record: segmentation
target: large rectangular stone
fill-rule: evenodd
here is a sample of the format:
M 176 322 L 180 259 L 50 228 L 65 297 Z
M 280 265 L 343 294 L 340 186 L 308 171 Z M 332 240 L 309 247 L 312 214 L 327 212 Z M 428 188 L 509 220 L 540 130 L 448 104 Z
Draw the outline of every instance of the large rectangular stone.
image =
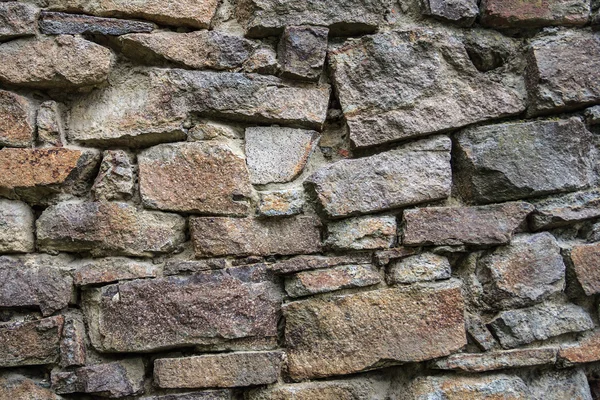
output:
M 39 21 L 39 26 L 41 33 L 48 35 L 71 34 L 69 35 L 84 34 L 107 35 L 123 35 L 136 32 L 151 32 L 155 27 L 153 23 L 112 18 L 103 18 L 86 15 L 46 11 L 41 13 Z
M 289 274 L 303 271 L 333 267 L 342 265 L 367 264 L 371 261 L 370 254 L 358 253 L 353 255 L 344 255 L 328 257 L 322 256 L 307 256 L 303 255 L 280 261 L 269 266 L 270 270 L 277 274 Z
M 524 27 L 531 28 L 560 25 L 573 26 L 585 25 L 588 21 L 590 14 L 590 2 L 586 0 L 549 0 L 537 2 L 525 2 L 518 0 L 483 0 L 481 6 L 481 21 L 482 25 L 496 28 L 520 28 Z
M 16 322 L 0 323 L 0 367 L 11 367 L 33 365 L 41 365 L 55 363 L 58 361 L 60 349 L 60 340 L 62 328 L 64 320 L 62 316 L 56 316 L 39 320 L 28 322 Z
M 441 284 L 415 285 L 410 287 L 389 289 L 294 302 L 284 306 L 286 321 L 285 338 L 288 357 L 289 374 L 293 380 L 300 380 L 346 374 L 384 367 L 395 363 L 418 362 L 450 354 L 466 344 L 463 301 L 460 284 L 456 281 L 449 281 Z

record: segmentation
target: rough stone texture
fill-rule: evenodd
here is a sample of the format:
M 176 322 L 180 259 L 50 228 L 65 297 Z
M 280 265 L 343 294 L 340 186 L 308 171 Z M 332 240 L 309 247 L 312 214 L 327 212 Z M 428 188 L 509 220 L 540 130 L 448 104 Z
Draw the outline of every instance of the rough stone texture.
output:
M 5 2 L 0 2 L 0 42 L 14 39 L 19 37 L 36 35 L 35 27 L 38 14 L 38 10 L 34 5 L 12 1 L 7 1 Z
M 301 174 L 305 166 L 318 143 L 319 136 L 317 132 L 305 130 L 274 127 L 255 127 L 246 129 L 245 138 L 245 148 L 250 177 L 253 184 L 283 183 L 291 181 Z
M 333 249 L 340 250 L 364 250 L 386 248 L 392 247 L 396 241 L 396 218 L 393 216 L 364 216 L 331 222 L 327 226 L 328 235 L 325 244 Z
M 292 297 L 299 297 L 345 289 L 375 285 L 381 282 L 381 277 L 378 272 L 374 267 L 368 264 L 361 264 L 357 265 L 345 265 L 334 267 L 330 269 L 322 269 L 311 271 L 303 271 L 285 279 L 285 289 L 288 295 Z
M 0 256 L 0 307 L 30 307 L 39 308 L 45 317 L 67 306 L 71 299 L 73 287 L 72 279 L 65 269 L 69 258 L 64 256 L 53 257 L 48 255 L 34 254 L 19 256 Z
M 446 137 L 435 137 L 403 146 L 397 149 L 362 158 L 349 160 L 341 160 L 320 169 L 308 178 L 307 182 L 313 187 L 324 210 L 330 217 L 338 217 L 355 214 L 386 210 L 445 198 L 450 195 L 451 180 L 450 157 L 451 140 Z
M 586 295 L 590 296 L 595 294 L 600 293 L 600 243 L 593 243 L 595 244 L 573 246 L 570 252 L 570 260 L 577 279 L 584 291 Z
M 316 256 L 299 256 L 291 258 L 287 260 L 277 262 L 269 267 L 272 271 L 278 274 L 287 274 L 310 270 L 334 267 L 341 265 L 364 264 L 370 263 L 370 259 L 369 255 L 359 254 L 354 255 L 347 255 L 330 257 Z
M 424 9 L 424 14 L 430 15 L 438 19 L 466 27 L 471 26 L 474 22 L 479 13 L 479 10 L 477 2 L 473 0 L 425 0 L 423 5 Z
M 16 375 L 9 375 L 0 377 L 0 398 L 16 400 L 60 400 L 62 399 L 50 389 L 45 387 L 37 382 L 24 376 Z
M 558 354 L 559 359 L 563 364 L 568 365 L 592 362 L 600 360 L 600 330 L 596 329 L 583 335 L 576 344 L 566 344 L 562 346 Z
M 422 254 L 411 256 L 394 261 L 389 266 L 387 273 L 387 280 L 389 284 L 408 283 L 412 283 L 424 281 L 429 281 L 446 279 L 450 279 L 451 269 L 449 261 L 446 257 L 441 256 L 431 253 L 422 253 Z
M 22 202 L 0 199 L 0 253 L 25 253 L 34 251 L 34 224 L 35 220 L 32 209 L 26 204 Z
M 323 70 L 326 55 L 329 30 L 327 28 L 310 26 L 287 26 L 284 30 L 278 46 L 278 54 L 284 77 L 295 79 L 303 79 L 312 81 L 318 80 Z
M 232 400 L 232 394 L 230 390 L 222 389 L 224 390 L 210 390 L 198 392 L 192 392 L 181 394 L 175 394 L 161 395 L 145 397 L 140 398 L 140 400 Z
M 441 285 L 417 286 L 405 289 L 389 289 L 321 299 L 312 299 L 290 303 L 284 306 L 286 321 L 285 334 L 289 374 L 295 380 L 353 373 L 401 362 L 417 362 L 450 354 L 466 344 L 462 299 L 460 285 L 453 281 Z M 413 332 L 420 332 L 419 338 Z
M 566 194 L 539 201 L 533 203 L 536 209 L 531 218 L 531 225 L 533 230 L 545 230 L 560 227 L 592 218 L 600 217 L 600 190 L 592 190 Z
M 551 0 L 543 2 L 521 2 L 517 0 L 483 0 L 481 6 L 481 21 L 482 25 L 495 28 L 520 28 L 524 27 L 531 28 L 558 25 L 578 26 L 587 24 L 590 14 L 590 2 L 583 0 Z
M 31 101 L 24 97 L 8 91 L 0 90 L 0 146 L 19 147 L 28 147 L 33 143 L 35 126 L 34 116 L 35 114 L 35 109 Z M 4 4 L 8 3 L 0 3 L 0 7 Z
M 479 316 L 469 313 L 465 314 L 466 324 L 466 328 L 468 333 L 470 337 L 474 342 L 481 350 L 488 351 L 493 349 L 498 346 L 496 340 L 493 336 L 489 330 L 485 325 Z
M 244 64 L 243 68 L 245 72 L 273 75 L 278 75 L 281 71 L 281 67 L 279 62 L 277 59 L 277 54 L 274 45 L 263 44 L 258 47 Z
M 533 400 L 561 400 L 565 399 L 578 400 L 593 400 L 592 396 L 586 375 L 582 369 L 566 369 L 561 371 L 553 370 L 543 370 L 533 374 L 526 380 Z
M 299 216 L 276 220 L 263 220 L 251 218 L 242 219 L 221 217 L 190 217 L 191 237 L 197 257 L 216 257 L 228 255 L 242 256 L 249 255 L 286 255 L 315 253 L 321 250 L 320 222 L 317 218 L 310 216 Z
M 57 35 L 66 34 L 71 35 L 82 34 L 105 35 L 118 36 L 133 33 L 152 32 L 154 28 L 154 24 L 146 22 L 126 20 L 110 18 L 102 18 L 85 15 L 71 14 L 56 12 L 42 12 L 39 21 L 39 26 L 41 33 L 49 35 Z
M 227 145 L 198 142 L 183 143 L 158 145 L 141 153 L 138 157 L 140 182 L 140 193 L 145 207 L 164 210 L 205 214 L 239 216 L 248 214 L 249 206 L 247 202 L 252 190 L 244 158 L 234 153 Z
M 516 376 L 496 374 L 498 375 L 477 376 L 455 376 L 453 375 L 417 378 L 410 384 L 406 391 L 407 397 L 404 399 L 433 399 L 431 398 L 494 400 L 496 399 L 509 400 L 530 400 L 530 392 L 523 380 Z
M 242 352 L 226 354 L 207 355 L 184 358 L 167 358 L 157 359 L 154 363 L 154 375 L 157 386 L 164 388 L 207 388 L 211 387 L 220 388 L 249 386 L 270 384 L 276 382 L 279 377 L 283 356 L 283 352 Z M 203 371 L 211 371 L 208 375 Z
M 47 208 L 38 219 L 36 225 L 39 248 L 48 251 L 83 252 L 89 251 L 96 255 L 116 255 L 149 256 L 155 253 L 163 253 L 172 251 L 185 240 L 185 219 L 179 215 L 157 212 L 141 211 L 125 203 L 112 203 L 89 202 L 85 203 L 63 203 Z
M 333 80 L 350 132 L 350 138 L 355 146 L 364 147 L 443 131 L 490 119 L 520 114 L 525 108 L 525 85 L 521 76 L 511 70 L 510 63 L 484 74 L 476 69 L 461 42 L 441 31 L 417 29 L 409 31 L 398 31 L 349 40 L 344 46 L 330 53 L 330 63 L 333 73 Z M 375 74 L 377 79 L 368 79 Z
M 578 117 L 568 119 L 499 124 L 468 129 L 460 133 L 457 139 L 457 181 L 459 190 L 464 197 L 479 203 L 487 203 L 532 197 L 548 194 L 573 191 L 587 187 L 591 182 L 591 134 Z
M 11 367 L 33 365 L 41 365 L 54 363 L 58 360 L 59 356 L 60 337 L 64 320 L 62 316 L 56 316 L 35 321 L 27 322 L 16 322 L 0 323 L 0 367 Z
M 79 393 L 87 393 L 99 395 L 103 397 L 116 398 L 137 394 L 143 391 L 144 371 L 143 361 L 140 359 L 129 359 L 116 362 L 86 366 L 67 372 L 52 372 L 52 387 L 58 394 Z
M 150 64 L 159 64 L 165 61 L 173 62 L 186 67 L 194 69 L 232 70 L 241 67 L 253 52 L 255 45 L 249 40 L 215 31 L 198 31 L 186 33 L 166 32 L 167 31 L 150 34 L 131 34 L 123 36 L 119 39 L 122 53 L 133 60 L 142 60 Z
M 528 57 L 528 64 L 527 83 L 530 103 L 529 112 L 533 114 L 546 114 L 550 112 L 559 112 L 600 102 L 600 71 L 596 67 L 600 61 L 600 38 L 595 34 L 585 31 L 561 31 L 553 35 L 543 36 L 531 42 Z
M 75 285 L 82 286 L 126 280 L 142 278 L 153 278 L 157 276 L 158 272 L 158 266 L 150 262 L 142 261 L 121 257 L 109 257 L 101 259 L 80 260 L 70 268 L 75 268 L 73 275 Z
M 540 341 L 566 333 L 573 332 L 582 332 L 593 328 L 593 323 L 590 317 L 581 307 L 572 304 L 544 303 L 532 307 L 500 312 L 495 319 L 491 321 L 489 325 L 493 332 L 504 348 L 512 348 L 536 341 Z
M 167 276 L 185 273 L 195 273 L 209 270 L 226 268 L 228 264 L 225 259 L 188 260 L 180 260 L 174 259 L 172 260 L 167 260 L 163 269 L 163 275 Z
M 103 352 L 145 352 L 176 347 L 187 347 L 197 344 L 210 344 L 228 342 L 236 339 L 251 338 L 259 339 L 276 337 L 281 295 L 277 286 L 269 281 L 248 281 L 242 276 L 234 277 L 226 269 L 183 277 L 172 277 L 159 279 L 137 280 L 102 287 L 85 292 L 84 309 L 88 322 L 90 338 L 95 348 Z
M 113 200 L 126 200 L 132 197 L 134 192 L 134 168 L 128 154 L 121 150 L 109 150 L 104 152 L 102 161 L 100 165 L 100 170 L 95 180 L 92 190 L 95 199 L 108 201 Z
M 208 28 L 218 5 L 218 0 L 147 0 L 134 2 L 127 0 L 47 0 L 49 9 L 60 11 L 77 12 L 106 17 L 125 17 L 147 19 L 162 24 L 187 26 L 197 28 Z
M 287 400 L 291 399 L 298 400 L 358 400 L 362 399 L 377 400 L 382 400 L 386 399 L 385 390 L 381 390 L 379 382 L 369 379 L 359 379 L 354 379 L 323 381 L 308 382 L 293 384 L 274 385 L 266 388 L 259 388 L 248 392 L 247 400 Z
M 558 349 L 549 347 L 547 348 L 517 349 L 482 353 L 460 353 L 454 354 L 443 359 L 432 362 L 430 366 L 435 369 L 448 370 L 459 370 L 469 372 L 481 372 L 495 370 L 527 367 L 539 365 L 554 364 L 556 361 Z
M 325 26 L 330 28 L 332 35 L 350 35 L 375 31 L 378 24 L 382 23 L 387 15 L 391 10 L 391 1 L 387 0 L 311 0 L 300 3 L 293 0 L 243 0 L 238 3 L 237 16 L 245 27 L 247 36 L 271 36 L 280 32 L 284 27 L 294 25 L 304 25 Z
M 54 101 L 45 101 L 39 107 L 36 120 L 37 128 L 37 139 L 40 144 L 55 147 L 62 147 L 66 144 L 65 135 L 65 129 L 63 120 L 64 108 L 58 103 Z
M 376 251 L 373 256 L 375 263 L 379 266 L 386 266 L 392 261 L 414 255 L 417 253 L 417 249 L 409 247 L 398 247 L 390 249 Z
M 90 88 L 106 81 L 111 66 L 112 58 L 111 52 L 106 48 L 76 36 L 63 35 L 57 37 L 41 39 L 19 39 L 0 45 L 0 57 L 4 61 L 0 66 L 0 82 L 11 85 L 35 88 L 69 90 Z M 24 64 L 28 68 L 21 68 Z M 44 53 L 44 57 L 39 56 Z
M 61 338 L 60 349 L 60 366 L 64 368 L 74 366 L 80 366 L 85 365 L 87 357 L 86 342 L 87 335 L 86 334 L 85 324 L 83 315 L 78 311 L 70 311 L 65 317 Z
M 259 203 L 257 209 L 258 215 L 268 217 L 276 217 L 291 216 L 301 214 L 305 204 L 303 191 L 298 189 L 291 190 L 286 190 L 266 192 L 259 193 Z

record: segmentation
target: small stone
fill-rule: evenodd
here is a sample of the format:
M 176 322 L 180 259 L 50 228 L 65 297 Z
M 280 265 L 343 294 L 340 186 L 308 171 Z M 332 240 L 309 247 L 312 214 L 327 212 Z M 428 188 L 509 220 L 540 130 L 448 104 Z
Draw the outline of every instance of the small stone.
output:
M 141 400 L 232 400 L 232 394 L 231 390 L 222 389 L 224 390 L 210 390 L 198 392 L 192 392 L 180 394 L 157 395 L 146 397 L 139 398 Z
M 38 245 L 41 250 L 50 251 L 82 252 L 89 251 L 94 255 L 111 255 L 150 256 L 156 253 L 169 253 L 178 247 L 185 239 L 186 219 L 178 215 L 159 212 L 141 211 L 126 203 L 113 203 L 88 202 L 84 203 L 63 203 L 47 208 L 36 222 Z
M 244 136 L 240 134 L 240 130 L 228 125 L 205 120 L 196 124 L 188 130 L 188 141 L 193 141 L 210 140 L 219 138 L 238 139 Z
M 192 241 L 197 257 L 218 257 L 228 255 L 242 256 L 251 255 L 286 255 L 315 253 L 321 251 L 320 222 L 316 217 L 302 216 L 274 220 L 273 219 L 263 220 L 251 218 L 197 217 L 190 217 L 190 225 Z
M 59 103 L 52 101 L 45 101 L 40 106 L 37 115 L 37 138 L 39 143 L 53 147 L 62 147 L 66 144 L 64 123 L 63 120 L 63 110 Z
M 74 366 L 81 366 L 86 364 L 86 333 L 84 319 L 83 315 L 78 311 L 71 311 L 65 316 L 60 347 L 60 366 L 64 368 Z
M 225 259 L 188 260 L 177 260 L 167 260 L 164 266 L 163 275 L 167 276 L 172 275 L 177 275 L 185 273 L 195 273 L 212 270 L 226 268 L 228 264 Z
M 283 358 L 283 352 L 242 352 L 238 353 L 207 355 L 183 358 L 167 358 L 157 359 L 154 363 L 154 379 L 159 388 L 206 388 L 213 387 L 218 388 L 239 387 L 270 384 L 276 382 L 279 377 Z M 210 370 L 210 374 L 201 372 Z
M 390 265 L 387 274 L 387 280 L 389 284 L 410 283 L 448 279 L 451 277 L 451 267 L 448 258 L 431 253 L 424 253 L 411 256 L 394 261 Z
M 293 384 L 286 384 L 272 385 L 268 387 L 254 389 L 248 392 L 247 397 L 248 400 L 288 400 L 292 399 L 297 400 L 359 400 L 363 399 L 376 400 L 383 400 L 387 398 L 387 389 L 386 385 L 382 385 L 375 379 L 358 379 L 333 380 L 308 382 Z
M 246 61 L 243 66 L 245 72 L 272 75 L 277 75 L 281 72 L 281 67 L 277 59 L 277 54 L 273 46 L 263 44 L 258 47 Z
M 509 243 L 514 232 L 525 219 L 534 209 L 533 205 L 523 202 L 513 202 L 502 204 L 485 206 L 463 207 L 430 207 L 405 210 L 403 214 L 403 244 L 408 246 L 425 245 L 435 245 L 439 246 L 450 245 L 496 245 Z
M 543 303 L 532 307 L 500 312 L 489 325 L 495 336 L 500 342 L 503 348 L 507 349 L 516 347 L 536 341 L 540 341 L 571 332 L 580 332 L 592 329 L 594 325 L 589 315 L 581 307 L 571 304 Z
M 147 22 L 126 20 L 111 18 L 102 18 L 85 15 L 43 11 L 40 16 L 39 25 L 41 33 L 48 35 L 60 35 L 64 34 L 71 35 L 83 34 L 102 35 L 117 36 L 131 33 L 150 32 L 154 30 L 155 25 Z
M 62 394 L 79 393 L 86 393 L 99 395 L 103 397 L 118 398 L 138 394 L 143 392 L 143 385 L 145 372 L 143 361 L 136 358 L 103 364 L 91 365 L 83 367 L 67 372 L 52 372 L 51 378 L 52 382 L 52 387 L 56 393 Z
M 45 382 L 40 383 L 26 377 L 18 375 L 10 375 L 0 377 L 0 398 L 16 400 L 62 400 L 52 390 L 45 387 Z
M 441 136 L 415 142 L 393 150 L 362 158 L 341 160 L 321 168 L 307 179 L 307 183 L 313 188 L 324 211 L 331 217 L 340 217 L 348 215 L 367 213 L 403 207 L 414 204 L 449 198 L 452 180 L 450 162 L 451 140 L 447 137 Z
M 593 243 L 595 244 L 583 245 L 575 245 L 570 251 L 570 260 L 577 279 L 587 296 L 591 296 L 600 292 L 600 243 Z
M 583 334 L 576 344 L 568 344 L 562 345 L 558 355 L 560 362 L 566 366 L 576 364 L 594 362 L 600 360 L 600 330 L 596 329 L 596 330 Z
M 425 377 L 418 377 L 403 390 L 409 395 L 411 399 L 433 399 L 437 398 L 450 399 L 473 399 L 490 400 L 494 399 L 511 400 L 531 400 L 530 393 L 526 385 L 520 377 L 501 374 L 496 374 L 492 375 L 482 375 L 466 376 L 448 375 Z
M 36 32 L 35 28 L 39 11 L 36 7 L 30 4 L 13 1 L 7 1 L 3 2 L 0 2 L 0 42 L 6 41 L 25 36 L 33 36 Z
M 591 132 L 587 131 L 581 119 L 573 117 L 568 119 L 556 120 L 543 120 L 521 123 L 509 123 L 471 128 L 460 133 L 457 138 L 457 152 L 456 161 L 458 189 L 464 198 L 480 203 L 497 202 L 579 190 L 585 188 L 590 184 L 592 168 L 591 160 L 592 142 Z
M 553 0 L 537 3 L 524 3 L 517 0 L 483 0 L 481 6 L 481 24 L 488 27 L 497 28 L 535 28 L 547 26 L 565 25 L 566 26 L 578 26 L 585 25 L 588 21 L 590 14 L 590 2 L 585 0 Z
M 593 126 L 598 125 L 600 124 L 600 106 L 594 106 L 585 110 L 585 114 L 588 124 Z
M 253 184 L 283 183 L 291 181 L 301 174 L 305 166 L 318 143 L 319 135 L 314 131 L 275 127 L 254 127 L 246 129 L 245 137 L 247 162 L 251 180 Z
M 347 255 L 330 257 L 318 256 L 306 256 L 302 255 L 278 262 L 269 266 L 270 270 L 277 274 L 287 274 L 310 270 L 334 267 L 341 265 L 364 264 L 368 264 L 371 260 L 369 255 L 360 253 L 355 255 Z
M 473 314 L 467 313 L 465 317 L 466 319 L 466 328 L 469 335 L 473 340 L 478 347 L 485 351 L 489 351 L 497 346 L 496 340 L 488 329 L 482 321 L 480 317 Z
M 600 217 L 600 190 L 594 188 L 593 190 L 571 193 L 558 196 L 539 201 L 533 203 L 535 207 L 535 211 L 532 216 L 531 221 L 531 225 L 534 230 L 542 230 L 551 229 L 568 225 L 588 219 Z
M 368 250 L 392 247 L 395 243 L 397 234 L 396 219 L 394 216 L 364 216 L 331 222 L 327 226 L 328 235 L 324 245 L 336 250 Z
M 414 255 L 418 252 L 415 248 L 405 247 L 396 247 L 396 248 L 381 250 L 375 252 L 373 256 L 375 261 L 376 265 L 381 266 L 386 266 L 392 261 L 404 258 L 410 256 Z
M 441 20 L 450 22 L 465 27 L 471 26 L 479 13 L 479 10 L 477 2 L 473 0 L 426 0 L 424 4 L 424 14 L 429 15 Z
M 369 264 L 361 264 L 357 265 L 345 265 L 334 267 L 330 269 L 320 269 L 312 271 L 302 271 L 285 279 L 285 290 L 290 297 L 299 297 L 322 293 L 331 292 L 343 289 L 371 286 L 381 282 L 381 278 L 377 270 Z
M 314 81 L 318 80 L 323 70 L 327 48 L 329 29 L 321 27 L 309 26 L 286 26 L 279 42 L 278 51 L 278 57 L 280 61 L 284 77 L 288 78 Z
M 346 374 L 388 366 L 394 363 L 418 362 L 443 356 L 454 352 L 466 344 L 463 302 L 460 286 L 456 280 L 440 284 L 388 289 L 322 298 L 315 298 L 289 303 L 284 306 L 284 314 L 286 319 L 285 336 L 290 377 L 294 380 L 300 380 Z
M 0 199 L 0 254 L 5 253 L 22 253 L 33 252 L 35 243 L 34 230 L 35 217 L 31 208 L 23 202 Z
M 62 316 L 56 316 L 39 320 L 28 322 L 16 322 L 0 323 L 0 367 L 12 367 L 34 365 L 42 365 L 56 363 L 59 358 L 60 338 L 64 320 Z
M 260 192 L 259 194 L 258 215 L 268 217 L 277 217 L 298 215 L 302 213 L 304 206 L 304 192 L 298 188 L 293 190 L 286 190 L 266 192 Z
M 575 400 L 593 400 L 592 396 L 586 375 L 582 369 L 573 369 L 553 370 L 538 370 L 533 372 L 527 379 L 527 385 L 530 391 L 533 400 L 562 400 L 566 399 Z
M 27 98 L 11 92 L 0 90 L 0 146 L 17 147 L 31 147 L 34 138 L 35 122 L 34 117 L 35 113 L 35 109 L 33 105 Z M 11 4 L 9 3 L 0 3 L 0 7 L 4 4 Z
M 99 259 L 82 260 L 70 265 L 70 267 L 76 269 L 73 273 L 73 277 L 75 285 L 82 286 L 126 280 L 142 278 L 153 278 L 157 276 L 158 272 L 158 267 L 154 263 L 119 257 L 108 257 Z
M 541 365 L 554 364 L 556 360 L 558 349 L 549 347 L 547 348 L 533 348 L 495 351 L 483 353 L 457 353 L 431 363 L 430 367 L 434 369 L 449 370 L 456 370 L 468 372 L 480 372 L 504 369 L 520 368 Z
M 121 150 L 109 150 L 104 152 L 102 161 L 100 165 L 100 170 L 92 188 L 92 192 L 96 200 L 102 200 L 106 201 L 115 200 L 127 200 L 133 196 L 134 188 L 134 171 L 130 158 L 127 153 Z

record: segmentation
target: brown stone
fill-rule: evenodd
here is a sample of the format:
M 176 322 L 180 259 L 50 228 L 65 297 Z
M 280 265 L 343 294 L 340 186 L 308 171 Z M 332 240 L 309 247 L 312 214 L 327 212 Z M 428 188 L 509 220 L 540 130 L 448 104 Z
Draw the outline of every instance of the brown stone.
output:
M 154 379 L 159 388 L 218 388 L 239 387 L 270 384 L 276 382 L 279 377 L 283 356 L 283 352 L 242 352 L 238 353 L 207 355 L 183 358 L 167 358 L 157 359 L 154 363 Z
M 96 200 L 125 200 L 129 199 L 133 196 L 135 184 L 134 169 L 129 155 L 125 152 L 121 150 L 109 150 L 104 152 L 102 162 L 100 165 L 100 169 L 92 187 L 92 192 Z
M 196 273 L 211 270 L 227 268 L 228 264 L 227 259 L 216 259 L 194 260 L 185 260 L 173 259 L 166 261 L 163 270 L 163 275 L 167 276 L 188 273 Z
M 38 382 L 23 376 L 17 375 L 9 375 L 0 377 L 0 398 L 4 399 L 19 400 L 60 400 L 62 399 L 51 390 L 45 387 Z
M 567 344 L 562 346 L 558 354 L 559 359 L 563 364 L 568 365 L 593 362 L 600 360 L 600 330 L 596 329 L 583 335 L 576 344 Z
M 140 398 L 140 400 L 232 400 L 232 390 L 226 389 L 222 389 L 220 390 L 207 390 L 190 392 L 179 394 L 156 395 L 145 397 Z
M 535 210 L 531 218 L 531 226 L 533 230 L 545 230 L 565 226 L 588 219 L 600 217 L 600 190 L 596 189 L 591 190 L 565 194 L 534 202 Z
M 494 370 L 518 368 L 534 366 L 539 365 L 554 364 L 557 358 L 558 348 L 550 347 L 545 348 L 533 348 L 486 352 L 484 353 L 462 353 L 454 354 L 442 359 L 434 361 L 430 365 L 431 368 L 444 370 L 457 370 L 469 372 L 481 372 Z
M 306 271 L 300 272 L 290 277 L 285 280 L 285 289 L 288 295 L 292 297 L 298 297 L 321 293 L 330 292 L 343 289 L 369 286 L 377 284 L 381 282 L 381 277 L 376 269 L 368 264 L 357 265 L 345 265 L 334 267 L 330 269 L 322 269 L 311 271 Z
M 593 243 L 595 244 L 573 246 L 570 252 L 570 257 L 572 264 L 572 266 L 578 281 L 581 285 L 586 295 L 590 296 L 595 294 L 600 293 L 600 243 Z
M 284 30 L 278 46 L 278 54 L 283 72 L 283 76 L 294 79 L 314 80 L 318 80 L 323 70 L 327 49 L 328 37 L 329 29 L 323 27 L 307 26 L 287 26 Z
M 64 323 L 62 331 L 60 347 L 60 366 L 64 368 L 67 367 L 85 365 L 87 357 L 86 342 L 87 338 L 85 326 L 84 317 L 79 310 L 74 311 L 70 310 L 64 317 Z
M 66 144 L 65 133 L 65 128 L 63 118 L 65 111 L 64 107 L 60 103 L 50 100 L 42 103 L 39 108 L 36 119 L 37 127 L 37 140 L 40 144 L 55 147 L 62 147 Z
M 33 142 L 34 137 L 35 121 L 34 119 L 35 111 L 33 104 L 26 98 L 11 92 L 0 90 L 0 146 L 17 147 L 29 147 Z
M 244 158 L 236 154 L 226 145 L 201 142 L 191 142 L 189 143 L 165 144 L 152 147 L 138 155 L 140 182 L 140 190 L 143 204 L 148 208 L 205 214 L 238 216 L 247 215 L 249 210 L 248 199 L 251 195 L 252 189 Z
M 102 18 L 86 15 L 44 11 L 41 14 L 39 22 L 40 31 L 44 34 L 49 35 L 68 34 L 73 35 L 80 34 L 103 35 L 122 35 L 141 32 L 150 32 L 155 28 L 154 24 L 147 22 L 110 18 Z
M 297 189 L 290 190 L 285 190 L 265 192 L 259 192 L 259 203 L 257 208 L 257 212 L 260 216 L 271 217 L 277 217 L 297 215 L 302 213 L 305 204 L 304 191 Z
M 430 281 L 448 279 L 451 277 L 451 268 L 449 260 L 446 257 L 431 253 L 421 253 L 421 254 L 410 256 L 393 261 L 389 266 L 387 272 L 387 280 L 388 284 L 403 284 L 424 281 Z
M 387 394 L 388 388 L 387 384 L 382 384 L 376 379 L 359 379 L 332 380 L 307 382 L 292 384 L 286 384 L 272 385 L 268 387 L 255 389 L 247 392 L 247 400 L 355 400 L 384 400 L 390 398 Z
M 391 261 L 400 259 L 414 255 L 417 253 L 417 249 L 413 247 L 398 247 L 390 249 L 376 251 L 374 254 L 374 260 L 378 266 L 383 266 L 388 265 Z
M 57 316 L 29 322 L 18 322 L 0 323 L 0 367 L 11 367 L 33 365 L 41 365 L 54 363 L 58 361 L 59 357 L 60 338 L 64 319 L 62 316 Z
M 418 362 L 450 354 L 466 344 L 463 303 L 460 284 L 456 281 L 449 281 L 442 284 L 428 285 L 414 285 L 410 287 L 389 289 L 294 302 L 284 306 L 286 321 L 285 338 L 288 357 L 289 373 L 292 379 L 297 380 L 347 374 L 384 367 L 394 363 Z
M 576 26 L 585 25 L 589 19 L 590 13 L 590 3 L 585 0 L 551 0 L 536 2 L 525 2 L 517 0 L 483 0 L 481 6 L 481 21 L 482 25 L 496 28 L 520 28 L 524 27 L 531 28 L 559 25 Z
M 33 211 L 28 205 L 22 202 L 0 199 L 0 254 L 5 253 L 25 253 L 34 251 L 35 238 L 34 237 L 34 227 L 35 219 Z
M 359 217 L 330 222 L 327 226 L 327 238 L 324 245 L 336 250 L 365 250 L 387 248 L 391 247 L 395 244 L 397 235 L 396 216 L 363 216 Z
M 448 375 L 425 377 L 420 377 L 416 379 L 403 389 L 410 399 L 420 399 L 441 398 L 451 400 L 531 400 L 530 393 L 526 385 L 521 378 L 516 376 L 500 374 L 493 375 L 480 375 L 466 376 Z
M 107 257 L 109 258 L 93 259 L 79 261 L 75 264 L 69 266 L 76 269 L 73 274 L 74 283 L 79 286 L 103 283 L 141 278 L 152 278 L 157 276 L 158 270 L 158 266 L 150 262 L 142 261 L 120 257 Z
M 280 261 L 269 266 L 269 269 L 278 274 L 287 274 L 310 270 L 328 268 L 341 265 L 362 264 L 368 264 L 372 260 L 368 254 L 360 254 L 327 257 L 323 256 L 307 256 L 303 255 L 294 257 L 287 260 Z
M 10 40 L 24 36 L 33 36 L 36 32 L 35 26 L 39 11 L 36 7 L 30 4 L 14 1 L 5 1 L 0 3 L 0 42 Z

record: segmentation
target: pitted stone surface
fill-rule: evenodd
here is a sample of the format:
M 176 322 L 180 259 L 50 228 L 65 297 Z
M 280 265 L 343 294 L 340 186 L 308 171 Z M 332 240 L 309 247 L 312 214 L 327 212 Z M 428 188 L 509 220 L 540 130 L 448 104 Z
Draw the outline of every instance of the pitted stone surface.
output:
M 28 147 L 33 143 L 35 127 L 35 122 L 34 118 L 35 112 L 35 107 L 29 99 L 12 92 L 0 90 L 0 146 L 19 147 Z
M 35 321 L 25 322 L 12 322 L 0 323 L 0 367 L 14 367 L 32 365 L 42 365 L 55 363 L 59 358 L 59 351 L 60 339 L 64 318 L 61 316 L 56 316 Z
M 34 219 L 33 210 L 26 204 L 22 202 L 0 199 L 0 254 L 5 253 L 22 253 L 33 252 L 34 248 Z

